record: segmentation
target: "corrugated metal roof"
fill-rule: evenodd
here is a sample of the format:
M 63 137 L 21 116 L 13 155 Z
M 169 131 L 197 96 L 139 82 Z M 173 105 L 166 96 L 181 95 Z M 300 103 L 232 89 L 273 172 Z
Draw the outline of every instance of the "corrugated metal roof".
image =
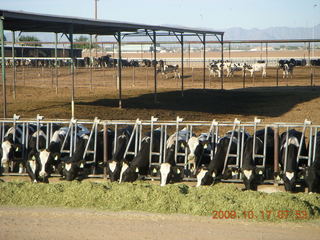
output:
M 225 33 L 223 32 L 204 29 L 199 29 L 184 27 L 164 26 L 148 25 L 106 20 L 98 20 L 83 18 L 69 17 L 54 15 L 32 13 L 21 11 L 15 11 L 1 10 L 0 8 L 0 14 L 4 19 L 4 30 L 31 32 L 44 32 L 69 33 L 72 26 L 74 34 L 88 34 L 109 35 L 113 35 L 118 32 L 136 32 L 141 29 L 149 30 L 175 32 L 181 33 L 202 34 L 222 35 Z

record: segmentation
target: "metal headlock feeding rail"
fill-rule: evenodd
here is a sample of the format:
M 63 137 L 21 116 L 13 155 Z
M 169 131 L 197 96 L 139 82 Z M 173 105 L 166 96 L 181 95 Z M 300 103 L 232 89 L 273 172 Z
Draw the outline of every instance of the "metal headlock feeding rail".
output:
M 194 180 L 194 178 L 190 178 L 190 171 L 191 167 L 188 161 L 188 148 L 183 152 L 178 152 L 178 134 L 182 129 L 186 130 L 186 142 L 193 136 L 197 136 L 205 130 L 202 129 L 208 128 L 206 140 L 210 141 L 211 147 L 209 155 L 211 160 L 213 159 L 220 136 L 223 137 L 226 131 L 222 133 L 221 129 L 228 129 L 232 130 L 227 133 L 230 139 L 225 160 L 231 157 L 236 160 L 229 166 L 226 160 L 224 164 L 224 170 L 229 169 L 235 170 L 236 173 L 232 179 L 241 179 L 240 171 L 242 166 L 245 138 L 245 132 L 250 132 L 253 137 L 253 159 L 262 158 L 262 163 L 256 167 L 264 171 L 267 155 L 266 156 L 267 143 L 267 129 L 270 128 L 274 129 L 274 159 L 275 172 L 278 172 L 279 156 L 279 134 L 283 132 L 287 132 L 291 129 L 296 129 L 302 132 L 299 142 L 299 148 L 297 158 L 297 163 L 301 160 L 307 160 L 309 167 L 315 159 L 315 154 L 317 142 L 317 136 L 320 125 L 316 125 L 306 119 L 303 123 L 285 123 L 281 122 L 273 123 L 263 123 L 261 119 L 256 118 L 251 122 L 242 122 L 236 118 L 233 122 L 219 122 L 215 120 L 209 121 L 186 121 L 182 118 L 178 117 L 174 120 L 170 121 L 162 121 L 152 116 L 150 120 L 101 120 L 97 118 L 93 120 L 79 120 L 75 119 L 67 120 L 54 120 L 46 119 L 38 114 L 35 119 L 21 119 L 16 113 L 12 118 L 0 119 L 0 137 L 2 142 L 6 136 L 6 132 L 10 127 L 21 129 L 20 138 L 14 130 L 13 135 L 14 142 L 22 145 L 22 152 L 21 156 L 22 160 L 26 160 L 28 151 L 29 127 L 34 126 L 36 130 L 45 129 L 46 141 L 47 149 L 53 136 L 56 125 L 67 129 L 66 136 L 61 146 L 61 154 L 71 157 L 73 155 L 78 143 L 80 135 L 86 134 L 88 137 L 83 155 L 83 159 L 87 159 L 87 164 L 94 164 L 91 177 L 106 177 L 106 175 L 96 175 L 96 167 L 97 163 L 108 161 L 108 151 L 106 146 L 110 140 L 109 133 L 113 133 L 113 139 L 117 139 L 119 126 L 132 126 L 133 130 L 131 135 L 123 157 L 124 159 L 136 156 L 141 147 L 142 138 L 145 133 L 150 131 L 150 151 L 149 156 L 150 169 L 159 168 L 164 159 L 167 150 L 166 145 L 168 137 L 175 134 L 175 160 L 179 169 L 184 170 L 184 176 L 186 180 Z M 264 141 L 262 154 L 256 154 L 256 131 L 260 129 L 265 129 Z M 99 131 L 103 132 L 103 157 L 97 157 L 98 139 Z M 155 128 L 161 132 L 158 152 L 153 151 L 154 147 L 154 133 Z M 302 155 L 302 144 L 306 137 L 309 141 L 307 155 Z M 235 136 L 237 136 L 235 142 L 237 146 L 236 152 L 231 152 L 231 145 Z M 285 152 L 284 171 L 286 170 L 288 151 L 286 147 Z M 114 153 L 118 143 L 114 140 L 111 152 Z M 19 175 L 18 172 L 10 171 L 8 175 Z M 37 134 L 37 148 L 39 151 L 39 134 Z M 135 145 L 134 149 L 130 149 L 131 143 Z M 288 141 L 288 133 L 286 137 Z

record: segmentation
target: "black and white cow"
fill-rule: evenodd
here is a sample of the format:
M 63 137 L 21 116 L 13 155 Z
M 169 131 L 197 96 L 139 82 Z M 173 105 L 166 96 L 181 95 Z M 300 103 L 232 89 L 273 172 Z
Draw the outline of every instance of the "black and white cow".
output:
M 293 75 L 293 70 L 296 65 L 296 61 L 293 59 L 289 59 L 291 60 L 280 60 L 279 63 L 279 68 L 282 69 L 283 73 L 283 78 L 289 78 L 289 75 L 292 79 Z
M 184 175 L 184 168 L 182 167 L 178 167 L 176 163 L 181 161 L 185 158 L 181 156 L 177 156 L 177 162 L 176 162 L 175 158 L 176 148 L 177 146 L 177 153 L 185 153 L 186 148 L 187 146 L 187 142 L 186 142 L 188 137 L 192 133 L 185 128 L 184 128 L 177 133 L 172 134 L 168 139 L 166 145 L 166 153 L 164 161 L 160 166 L 160 176 L 161 186 L 165 186 L 167 184 L 172 181 L 173 182 L 181 181 Z M 178 144 L 176 145 L 176 139 Z
M 227 166 L 236 163 L 236 158 L 231 156 L 227 159 L 227 163 L 225 163 L 227 153 L 229 144 L 231 140 L 231 143 L 229 154 L 237 154 L 237 149 L 238 139 L 240 139 L 240 145 L 242 136 L 244 137 L 244 142 L 250 135 L 246 132 L 241 131 L 239 135 L 236 130 L 233 134 L 233 138 L 231 139 L 232 135 L 232 131 L 228 131 L 225 136 L 219 139 L 215 150 L 215 154 L 213 158 L 209 163 L 208 167 L 204 167 L 200 169 L 197 175 L 197 187 L 204 185 L 209 185 L 214 184 L 222 179 L 227 179 L 233 175 L 233 171 L 227 168 Z M 226 166 L 226 169 L 223 167 Z M 241 144 L 239 147 L 241 148 Z
M 224 61 L 223 65 L 221 60 L 215 61 L 213 60 L 209 65 L 209 78 L 212 75 L 216 76 L 217 73 L 218 77 L 221 77 L 221 70 L 226 71 L 226 77 L 230 77 L 231 75 L 231 67 L 232 63 L 229 61 Z
M 244 65 L 245 71 L 251 72 L 250 73 L 252 78 L 255 71 L 256 72 L 260 72 L 260 70 L 262 74 L 262 78 L 266 77 L 266 63 L 261 63 L 257 62 L 259 63 L 255 63 L 251 65 L 250 64 L 246 64 Z
M 212 137 L 210 134 L 209 138 L 207 133 L 203 133 L 198 136 L 192 136 L 188 141 L 188 162 L 191 166 L 190 172 L 195 173 L 198 167 L 203 166 L 208 166 L 210 162 L 210 157 L 211 151 L 214 146 L 211 145 L 212 141 Z
M 319 131 L 316 137 L 316 146 L 314 160 L 311 165 L 305 169 L 305 181 L 308 188 L 308 192 L 311 193 L 320 193 L 320 133 Z
M 22 149 L 23 137 L 23 125 L 18 124 L 14 127 L 10 127 L 7 131 L 4 137 L 3 141 L 1 145 L 1 170 L 4 172 L 9 172 L 10 166 L 12 162 L 13 164 L 13 169 L 11 169 L 11 173 L 15 171 L 18 166 L 20 174 L 23 170 L 23 167 L 24 159 L 22 159 L 22 155 L 23 147 Z M 36 131 L 36 126 L 31 124 L 29 124 L 27 129 L 29 137 Z
M 115 140 L 116 148 L 116 149 L 111 159 L 107 162 L 106 169 L 109 176 L 111 182 L 119 180 L 120 176 L 121 168 L 121 162 L 123 159 L 125 152 L 127 146 L 131 135 L 133 131 L 133 127 L 131 126 L 126 126 L 128 127 L 118 130 L 117 139 Z M 134 140 L 131 144 L 130 149 L 131 149 L 131 151 L 134 146 Z
M 264 160 L 260 157 L 253 158 L 253 152 L 254 136 L 249 137 L 246 141 L 244 145 L 244 150 L 242 164 L 242 169 L 241 169 L 243 181 L 246 190 L 257 190 L 257 185 L 261 183 L 266 177 L 272 177 L 267 174 L 273 172 L 273 168 L 274 166 L 273 162 L 274 144 L 274 132 L 272 128 L 267 128 L 267 140 L 265 137 L 265 129 L 257 130 L 255 136 L 255 154 L 262 155 L 264 151 L 264 145 L 266 139 L 266 152 L 265 170 L 257 168 L 257 165 L 262 165 Z
M 137 180 L 139 176 L 144 176 L 148 174 L 149 170 L 150 163 L 149 161 L 150 151 L 151 137 L 151 133 L 148 133 L 147 136 L 142 139 L 141 144 L 141 148 L 134 159 L 130 162 L 124 161 L 122 165 L 119 182 L 132 182 Z M 160 129 L 156 129 L 153 133 L 152 152 L 159 152 L 160 148 L 160 143 L 161 133 Z M 160 158 L 158 157 L 160 156 L 153 156 L 153 158 L 158 158 L 155 161 Z
M 163 60 L 160 60 L 159 63 L 159 67 L 158 72 L 161 72 L 163 76 L 164 75 L 166 79 L 168 79 L 168 75 L 171 73 L 173 73 L 175 80 L 176 78 L 180 79 L 181 77 L 179 70 L 179 66 L 177 65 L 169 65 L 165 64 Z
M 43 181 L 44 182 L 48 182 L 48 178 L 55 168 L 56 170 L 61 163 L 60 158 L 62 144 L 65 138 L 68 131 L 68 127 L 63 127 L 59 128 L 56 124 L 52 129 L 54 133 L 49 143 L 48 148 L 46 148 L 46 142 L 47 137 L 44 130 L 40 130 L 35 132 L 29 142 L 29 149 L 28 158 L 26 162 L 26 166 L 27 170 L 29 176 L 33 182 Z M 36 146 L 37 142 L 37 135 L 39 135 L 38 143 L 38 147 Z
M 281 134 L 280 141 L 281 145 L 280 150 L 280 163 L 282 170 L 281 176 L 284 182 L 285 190 L 292 192 L 296 191 L 296 185 L 299 181 L 301 175 L 303 174 L 299 167 L 307 167 L 307 160 L 303 159 L 297 160 L 298 150 L 301 143 L 301 155 L 307 156 L 307 150 L 306 146 L 305 139 L 301 139 L 302 133 L 292 128 L 289 132 L 285 132 Z M 287 161 L 285 164 L 285 157 L 286 147 L 287 149 Z M 288 143 L 286 140 L 286 136 L 288 133 Z M 286 170 L 284 168 L 286 164 Z

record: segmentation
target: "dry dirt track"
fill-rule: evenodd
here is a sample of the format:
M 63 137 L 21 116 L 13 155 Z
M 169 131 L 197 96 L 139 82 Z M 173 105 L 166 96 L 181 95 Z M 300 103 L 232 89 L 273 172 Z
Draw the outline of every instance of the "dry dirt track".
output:
M 250 223 L 242 221 L 226 220 L 214 220 L 209 217 L 200 217 L 181 215 L 172 215 L 156 214 L 136 212 L 104 212 L 91 210 L 54 208 L 50 209 L 40 208 L 24 208 L 0 207 L 0 239 L 6 240 L 35 239 L 45 239 L 49 240 L 54 239 L 120 239 L 164 239 L 176 240 L 217 239 L 221 240 L 230 239 L 244 239 L 248 240 L 255 239 L 271 239 L 275 240 L 298 239 L 318 240 L 320 235 L 320 226 L 319 222 L 309 223 Z

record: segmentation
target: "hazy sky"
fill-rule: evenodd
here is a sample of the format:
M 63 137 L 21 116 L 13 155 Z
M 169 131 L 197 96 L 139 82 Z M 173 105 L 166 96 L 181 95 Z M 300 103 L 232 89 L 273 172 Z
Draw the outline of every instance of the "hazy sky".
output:
M 221 29 L 233 27 L 252 28 L 265 28 L 277 26 L 298 27 L 310 27 L 320 23 L 320 0 L 232 0 L 129 0 L 98 0 L 98 18 L 110 20 L 127 21 L 138 23 L 142 23 L 160 25 L 164 24 L 179 25 L 191 27 L 201 27 L 213 29 Z M 8 10 L 22 11 L 89 18 L 94 18 L 94 0 L 0 0 L 0 8 Z

